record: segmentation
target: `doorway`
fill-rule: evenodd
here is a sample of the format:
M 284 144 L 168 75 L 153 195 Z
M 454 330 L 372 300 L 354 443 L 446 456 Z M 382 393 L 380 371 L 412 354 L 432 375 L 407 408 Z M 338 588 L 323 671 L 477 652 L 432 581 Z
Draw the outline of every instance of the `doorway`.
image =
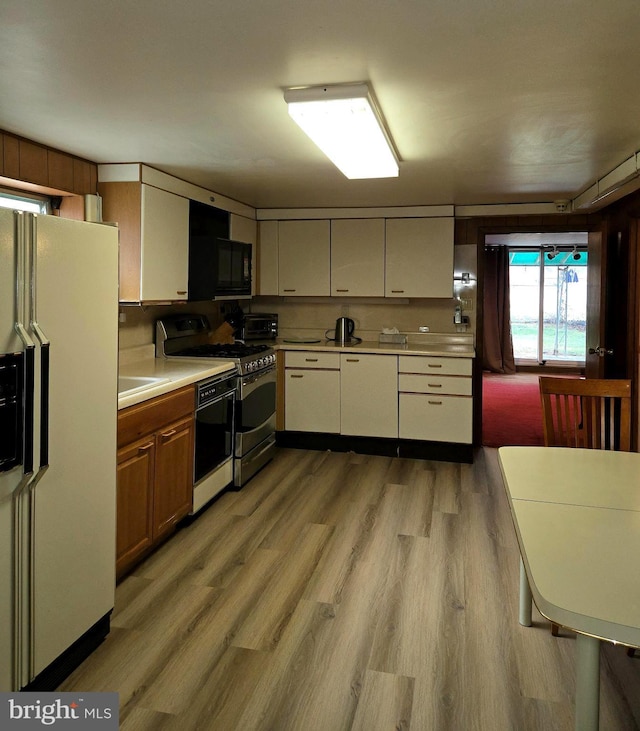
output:
M 508 253 L 508 264 L 505 268 L 505 312 L 500 320 L 507 333 L 501 342 L 510 341 L 513 349 L 511 361 L 505 360 L 504 374 L 485 361 L 483 375 L 482 443 L 487 446 L 526 445 L 543 444 L 542 420 L 537 381 L 539 373 L 550 373 L 576 376 L 584 372 L 586 352 L 587 310 L 588 232 L 486 234 L 484 247 L 504 247 Z

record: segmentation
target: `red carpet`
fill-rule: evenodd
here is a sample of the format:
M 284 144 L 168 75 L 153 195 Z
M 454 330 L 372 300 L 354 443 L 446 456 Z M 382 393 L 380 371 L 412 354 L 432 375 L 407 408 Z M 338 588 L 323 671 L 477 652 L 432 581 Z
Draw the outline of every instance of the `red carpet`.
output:
M 489 373 L 484 373 L 483 378 L 483 445 L 492 447 L 511 446 L 536 446 L 543 445 L 542 415 L 538 385 L 538 376 L 530 374 L 505 375 Z

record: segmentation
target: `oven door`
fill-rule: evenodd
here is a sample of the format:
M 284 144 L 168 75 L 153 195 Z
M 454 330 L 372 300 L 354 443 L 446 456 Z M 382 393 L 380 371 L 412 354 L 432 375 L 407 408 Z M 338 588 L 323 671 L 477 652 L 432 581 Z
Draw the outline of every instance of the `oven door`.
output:
M 272 367 L 258 373 L 249 374 L 240 378 L 239 397 L 236 410 L 236 458 L 244 455 L 275 431 L 276 393 L 276 366 Z
M 195 413 L 194 479 L 194 486 L 215 470 L 233 455 L 234 433 L 234 415 L 235 391 L 229 391 L 217 399 L 198 408 Z

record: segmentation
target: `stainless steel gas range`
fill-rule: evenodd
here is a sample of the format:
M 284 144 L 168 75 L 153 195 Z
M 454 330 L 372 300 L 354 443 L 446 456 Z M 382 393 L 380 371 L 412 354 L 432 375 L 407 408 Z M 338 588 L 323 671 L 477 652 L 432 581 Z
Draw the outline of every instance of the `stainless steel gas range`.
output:
M 216 345 L 208 343 L 210 328 L 207 318 L 201 315 L 179 315 L 158 320 L 156 324 L 156 356 L 171 358 L 212 358 L 231 361 L 237 365 L 237 389 L 235 403 L 233 444 L 233 482 L 236 487 L 242 486 L 273 457 L 275 449 L 276 372 L 276 358 L 274 349 L 266 344 L 246 344 L 239 342 L 229 345 Z

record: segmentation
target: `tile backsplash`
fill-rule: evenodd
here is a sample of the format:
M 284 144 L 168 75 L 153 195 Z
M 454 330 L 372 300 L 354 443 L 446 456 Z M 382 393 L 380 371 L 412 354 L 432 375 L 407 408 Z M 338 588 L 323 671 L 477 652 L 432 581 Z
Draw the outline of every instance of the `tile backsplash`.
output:
M 327 329 L 332 336 L 337 317 L 348 316 L 355 321 L 355 334 L 365 340 L 376 340 L 383 328 L 396 328 L 401 332 L 417 332 L 420 326 L 428 326 L 431 332 L 452 333 L 457 331 L 453 321 L 456 299 L 416 299 L 393 302 L 386 300 L 355 300 L 324 298 L 301 298 L 257 297 L 252 300 L 250 311 L 278 313 L 280 337 L 323 337 Z M 475 331 L 474 317 L 466 331 L 471 332 Z
M 249 302 L 241 304 L 246 312 L 271 312 L 279 314 L 279 337 L 307 337 L 322 338 L 327 330 L 332 335 L 337 317 L 346 316 L 355 321 L 355 334 L 365 340 L 376 340 L 383 328 L 396 328 L 401 332 L 417 332 L 421 326 L 429 327 L 431 332 L 450 333 L 457 332 L 453 321 L 456 299 L 417 299 L 393 301 L 382 299 L 360 299 L 256 297 Z M 119 348 L 124 350 L 154 343 L 156 319 L 170 314 L 191 313 L 203 314 L 207 316 L 213 329 L 222 323 L 224 317 L 220 310 L 220 303 L 208 302 L 198 302 L 185 305 L 131 306 L 121 307 L 120 312 L 126 319 L 119 324 Z M 471 320 L 466 332 L 475 332 L 475 308 L 469 313 Z
M 120 307 L 119 338 L 119 350 L 124 350 L 150 344 L 155 343 L 155 324 L 157 319 L 172 314 L 188 313 L 203 314 L 207 316 L 212 327 L 216 327 L 223 322 L 223 317 L 220 312 L 220 304 L 213 302 L 199 302 L 180 305 L 162 305 L 124 306 Z M 124 315 L 125 322 L 121 321 Z

